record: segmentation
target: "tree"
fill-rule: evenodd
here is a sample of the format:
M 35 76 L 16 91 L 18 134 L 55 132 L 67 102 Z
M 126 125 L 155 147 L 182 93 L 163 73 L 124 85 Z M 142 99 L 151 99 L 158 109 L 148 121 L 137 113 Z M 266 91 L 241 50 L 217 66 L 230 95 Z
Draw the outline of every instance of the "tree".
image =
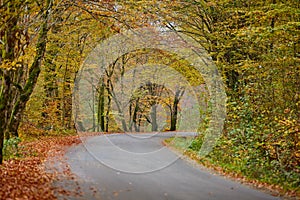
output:
M 222 151 L 230 154 L 236 149 L 242 160 L 247 157 L 247 169 L 265 168 L 271 171 L 270 166 L 274 168 L 274 174 L 276 170 L 285 172 L 279 175 L 288 178 L 285 174 L 295 174 L 300 161 L 299 152 L 299 122 L 300 118 L 299 95 L 299 76 L 300 72 L 299 65 L 299 4 L 291 0 L 282 1 L 272 0 L 262 1 L 222 0 L 220 1 L 184 1 L 173 8 L 177 13 L 167 12 L 161 14 L 167 17 L 165 22 L 172 30 L 188 34 L 205 47 L 218 67 L 227 85 L 226 91 L 228 96 L 227 117 L 224 134 L 224 141 L 230 141 L 234 145 L 228 145 L 227 149 L 223 146 Z M 250 170 L 253 176 L 259 177 L 256 172 Z
M 0 30 L 1 44 L 1 63 L 0 76 L 1 80 L 0 101 L 0 162 L 1 164 L 3 159 L 2 152 L 4 135 L 7 139 L 11 136 L 18 136 L 18 127 L 26 104 L 34 88 L 40 73 L 40 67 L 46 48 L 46 41 L 49 28 L 48 22 L 53 4 L 52 0 L 48 0 L 45 2 L 41 2 L 37 5 L 15 0 L 17 1 L 1 2 L 1 13 L 3 13 L 3 19 Z M 34 17 L 41 19 L 37 21 L 32 21 L 36 23 L 38 31 L 38 36 L 36 41 L 32 40 L 29 30 L 35 27 L 28 27 Z M 28 45 L 35 44 L 33 59 L 28 58 Z M 39 5 L 41 10 L 38 16 L 34 16 Z

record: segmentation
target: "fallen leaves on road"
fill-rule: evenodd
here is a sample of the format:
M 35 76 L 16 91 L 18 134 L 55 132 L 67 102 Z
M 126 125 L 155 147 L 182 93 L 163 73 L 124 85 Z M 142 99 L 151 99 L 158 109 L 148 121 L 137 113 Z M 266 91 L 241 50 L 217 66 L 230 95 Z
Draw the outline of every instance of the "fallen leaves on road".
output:
M 54 195 L 54 189 L 52 185 L 53 180 L 55 180 L 57 174 L 48 172 L 45 171 L 44 162 L 47 157 L 52 157 L 59 156 L 63 155 L 65 147 L 74 144 L 80 143 L 78 136 L 67 136 L 63 137 L 54 137 L 42 138 L 37 141 L 28 143 L 21 143 L 22 147 L 23 145 L 22 152 L 23 158 L 4 161 L 2 165 L 0 165 L 0 198 L 3 199 L 42 199 L 57 199 Z

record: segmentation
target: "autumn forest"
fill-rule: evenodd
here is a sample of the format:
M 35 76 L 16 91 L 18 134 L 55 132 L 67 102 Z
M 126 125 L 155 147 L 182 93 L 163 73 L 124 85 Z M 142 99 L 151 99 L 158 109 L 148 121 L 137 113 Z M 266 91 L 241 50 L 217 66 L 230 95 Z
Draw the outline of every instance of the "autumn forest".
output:
M 14 199 L 25 194 L 25 190 L 12 186 L 14 191 L 23 190 L 24 194 L 16 192 L 9 193 L 6 185 L 13 184 L 14 173 L 5 173 L 10 166 L 28 165 L 39 171 L 37 175 L 23 175 L 25 180 L 27 176 L 34 177 L 40 183 L 41 172 L 36 167 L 44 162 L 51 147 L 78 143 L 76 138 L 77 132 L 121 133 L 125 131 L 135 132 L 146 131 L 160 131 L 164 132 L 188 130 L 194 125 L 187 125 L 179 129 L 179 119 L 184 111 L 182 102 L 186 101 L 193 105 L 193 100 L 185 100 L 184 95 L 192 93 L 184 84 L 171 91 L 165 85 L 151 82 L 143 84 L 133 91 L 127 105 L 125 114 L 118 118 L 114 112 L 121 113 L 122 102 L 115 97 L 118 89 L 117 83 L 127 74 L 135 74 L 134 66 L 143 66 L 142 71 L 147 74 L 147 69 L 155 64 L 157 68 L 157 77 L 166 77 L 170 85 L 180 82 L 172 78 L 171 73 L 184 77 L 190 88 L 198 88 L 196 92 L 200 107 L 204 109 L 189 115 L 204 122 L 195 128 L 201 133 L 207 126 L 213 106 L 210 106 L 210 96 L 206 86 L 206 77 L 198 71 L 191 63 L 172 52 L 151 48 L 141 48 L 124 54 L 113 61 L 105 70 L 93 90 L 94 97 L 89 122 L 82 120 L 76 111 L 75 101 L 76 81 L 87 58 L 98 44 L 118 34 L 131 30 L 154 27 L 190 38 L 196 44 L 203 48 L 216 68 L 223 82 L 226 95 L 226 114 L 222 134 L 211 152 L 202 159 L 197 154 L 203 143 L 204 135 L 193 138 L 191 143 L 184 151 L 186 155 L 198 161 L 203 165 L 235 178 L 240 178 L 253 184 L 278 190 L 280 194 L 295 198 L 300 195 L 300 13 L 300 3 L 296 0 L 174 0 L 155 1 L 113 0 L 88 1 L 84 0 L 34 0 L 0 0 L 0 176 L 0 197 Z M 186 138 L 175 138 L 171 144 L 180 149 Z M 159 112 L 165 110 L 164 115 L 166 119 L 164 125 L 160 125 Z M 27 182 L 19 176 L 19 186 Z M 167 66 L 172 70 L 164 71 L 163 66 Z M 43 183 L 48 184 L 51 178 L 48 177 Z M 41 194 L 46 194 L 49 186 Z M 45 199 L 54 197 L 45 195 Z M 199 119 L 193 115 L 200 115 Z

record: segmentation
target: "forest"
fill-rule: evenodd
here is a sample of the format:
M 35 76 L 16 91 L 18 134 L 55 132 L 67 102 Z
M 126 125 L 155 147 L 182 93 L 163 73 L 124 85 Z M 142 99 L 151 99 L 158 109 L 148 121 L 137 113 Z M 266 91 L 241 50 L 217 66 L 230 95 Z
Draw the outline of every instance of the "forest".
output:
M 204 112 L 210 112 L 209 97 L 206 86 L 206 79 L 191 63 L 172 52 L 151 48 L 141 48 L 124 54 L 116 58 L 105 70 L 92 91 L 94 98 L 88 122 L 80 119 L 73 101 L 76 81 L 87 58 L 99 43 L 117 34 L 130 30 L 155 27 L 188 37 L 203 48 L 211 59 L 222 79 L 227 97 L 226 108 L 226 116 L 222 133 L 213 151 L 204 158 L 197 158 L 197 154 L 203 142 L 203 134 L 195 138 L 186 150 L 187 154 L 205 165 L 221 168 L 224 173 L 235 174 L 263 184 L 278 186 L 283 193 L 288 192 L 299 196 L 300 176 L 300 5 L 297 0 L 209 0 L 166 0 L 162 1 L 106 0 L 61 0 L 0 0 L 0 152 L 0 164 L 8 162 L 13 159 L 25 159 L 18 149 L 24 141 L 43 140 L 43 138 L 76 135 L 76 131 L 104 132 L 109 133 L 128 131 L 132 132 L 149 131 L 179 131 L 178 124 L 184 94 L 192 93 L 188 89 L 198 87 L 199 100 Z M 118 81 L 124 78 L 127 73 L 135 74 L 134 67 L 143 66 L 140 70 L 146 72 L 154 64 L 157 68 L 157 76 L 169 78 L 166 82 L 172 85 L 172 73 L 181 75 L 188 83 L 170 89 L 163 84 L 149 82 L 142 84 L 132 93 L 124 115 L 118 118 L 113 110 L 121 114 L 122 101 L 117 99 Z M 204 122 L 201 127 L 195 127 L 200 133 L 206 128 L 210 115 L 200 112 L 199 120 Z M 159 122 L 161 110 L 165 110 L 166 123 L 162 126 Z M 170 71 L 162 71 L 163 66 L 169 66 Z M 184 142 L 184 138 L 178 138 L 177 145 Z

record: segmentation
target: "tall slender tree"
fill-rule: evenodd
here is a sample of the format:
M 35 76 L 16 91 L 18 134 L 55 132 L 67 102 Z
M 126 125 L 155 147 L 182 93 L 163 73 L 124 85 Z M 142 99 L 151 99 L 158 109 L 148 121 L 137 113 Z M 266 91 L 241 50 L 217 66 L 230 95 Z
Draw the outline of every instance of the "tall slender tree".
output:
M 30 3 L 23 1 L 14 0 L 12 1 L 0 1 L 1 17 L 3 20 L 0 27 L 1 50 L 0 87 L 0 161 L 2 164 L 3 156 L 2 152 L 4 136 L 8 138 L 11 136 L 18 136 L 18 127 L 27 101 L 28 101 L 37 81 L 40 71 L 41 64 L 46 48 L 46 41 L 49 28 L 49 19 L 53 4 L 53 0 L 48 0 L 45 2 L 40 2 Z M 33 36 L 28 31 L 33 29 L 37 31 L 37 39 L 30 38 Z M 32 53 L 28 50 L 30 45 L 34 45 Z M 35 27 L 29 27 L 32 22 L 37 26 Z M 36 13 L 37 9 L 41 9 L 37 16 Z M 28 55 L 33 54 L 33 58 Z

